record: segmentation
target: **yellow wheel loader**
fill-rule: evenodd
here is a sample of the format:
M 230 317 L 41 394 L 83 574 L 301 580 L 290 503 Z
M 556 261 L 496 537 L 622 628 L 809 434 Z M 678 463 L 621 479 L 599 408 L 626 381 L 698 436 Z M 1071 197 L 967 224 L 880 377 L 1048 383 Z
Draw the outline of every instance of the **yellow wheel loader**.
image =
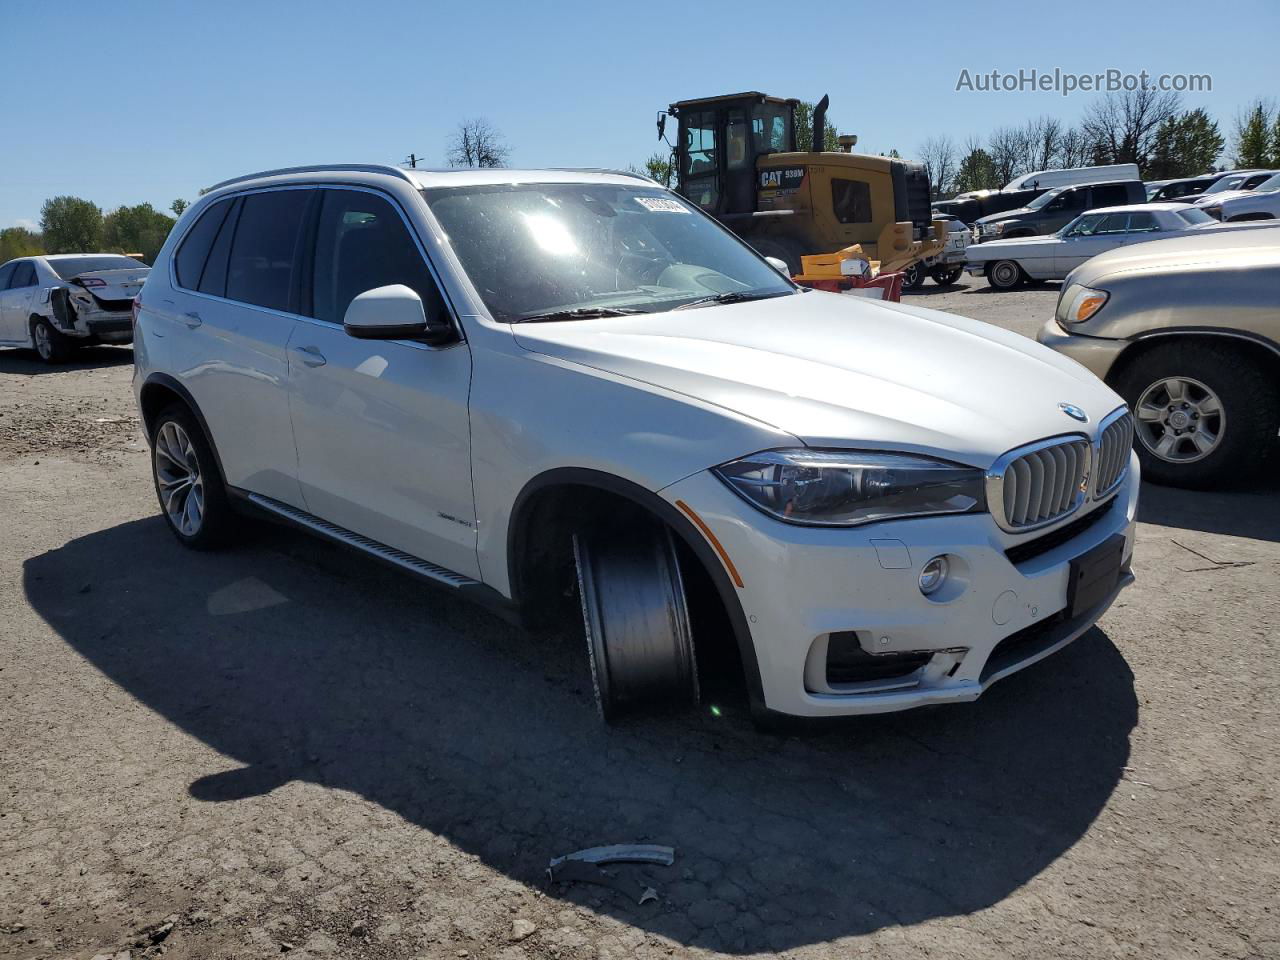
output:
M 800 152 L 796 151 L 796 110 L 800 101 L 751 92 L 676 102 L 658 116 L 659 139 L 664 139 L 668 116 L 678 121 L 678 138 L 673 149 L 678 192 L 724 223 L 762 254 L 785 261 L 793 276 L 801 271 L 801 255 L 830 253 L 857 244 L 882 273 L 906 270 L 909 278 L 925 278 L 920 262 L 943 251 L 947 237 L 945 223 L 932 221 L 930 183 L 923 165 L 895 158 L 826 151 Z M 825 140 L 826 95 L 813 112 L 813 144 L 820 147 Z

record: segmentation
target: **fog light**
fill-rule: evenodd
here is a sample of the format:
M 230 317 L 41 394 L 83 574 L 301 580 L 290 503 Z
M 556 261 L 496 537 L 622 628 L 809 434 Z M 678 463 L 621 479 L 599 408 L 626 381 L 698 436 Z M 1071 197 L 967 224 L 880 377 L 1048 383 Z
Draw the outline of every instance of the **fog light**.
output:
M 919 586 L 922 593 L 927 596 L 937 591 L 944 583 L 947 577 L 949 569 L 949 562 L 945 556 L 937 556 L 928 561 L 922 569 L 919 579 Z

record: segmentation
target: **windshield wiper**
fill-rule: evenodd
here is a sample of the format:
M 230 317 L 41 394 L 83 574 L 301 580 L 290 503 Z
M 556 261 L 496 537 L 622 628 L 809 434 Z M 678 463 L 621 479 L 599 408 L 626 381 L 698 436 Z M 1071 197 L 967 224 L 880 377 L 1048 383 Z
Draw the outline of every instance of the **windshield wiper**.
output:
M 645 312 L 636 308 L 614 307 L 586 307 L 545 313 L 520 318 L 510 321 L 514 323 L 552 322 L 626 316 Z
M 701 298 L 676 306 L 672 311 L 712 304 L 728 304 L 767 299 L 790 294 L 789 290 L 782 292 L 753 293 L 745 292 L 728 292 Z

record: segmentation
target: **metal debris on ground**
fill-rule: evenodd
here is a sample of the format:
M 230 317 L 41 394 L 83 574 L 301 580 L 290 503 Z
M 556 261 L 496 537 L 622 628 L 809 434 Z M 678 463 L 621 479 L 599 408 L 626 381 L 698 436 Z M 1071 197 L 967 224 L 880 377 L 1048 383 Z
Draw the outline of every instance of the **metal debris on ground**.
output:
M 674 861 L 675 852 L 673 847 L 647 844 L 621 844 L 583 849 L 551 860 L 547 872 L 549 881 L 564 883 L 580 882 L 606 887 L 644 904 L 658 899 L 657 891 L 652 887 L 614 875 L 604 870 L 602 864 L 613 863 L 637 863 L 670 866 Z

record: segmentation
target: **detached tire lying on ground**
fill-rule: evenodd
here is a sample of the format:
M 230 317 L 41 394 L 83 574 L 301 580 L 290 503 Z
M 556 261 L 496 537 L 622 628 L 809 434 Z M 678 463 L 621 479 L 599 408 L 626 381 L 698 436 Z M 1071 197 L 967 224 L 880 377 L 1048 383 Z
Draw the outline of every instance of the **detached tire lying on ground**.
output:
M 602 718 L 610 724 L 630 712 L 648 708 L 693 706 L 699 701 L 696 661 L 689 612 L 675 544 L 671 532 L 660 524 L 652 523 L 607 534 L 577 534 L 573 540 L 579 594 L 597 704 Z
M 1276 434 L 1280 421 L 1280 391 L 1264 370 L 1235 351 L 1203 343 L 1203 341 L 1161 344 L 1142 354 L 1120 372 L 1114 385 L 1135 414 L 1135 442 L 1145 479 L 1159 484 L 1200 489 L 1245 482 L 1256 476 L 1276 444 Z
M 152 468 L 154 484 L 163 515 L 170 530 L 183 545 L 195 549 L 212 549 L 222 545 L 229 539 L 236 521 L 212 450 L 199 424 L 185 406 L 174 404 L 160 411 L 152 425 Z
M 963 267 L 954 267 L 950 268 L 936 268 L 929 273 L 932 278 L 939 286 L 947 286 L 955 284 L 959 279 L 963 271 Z

